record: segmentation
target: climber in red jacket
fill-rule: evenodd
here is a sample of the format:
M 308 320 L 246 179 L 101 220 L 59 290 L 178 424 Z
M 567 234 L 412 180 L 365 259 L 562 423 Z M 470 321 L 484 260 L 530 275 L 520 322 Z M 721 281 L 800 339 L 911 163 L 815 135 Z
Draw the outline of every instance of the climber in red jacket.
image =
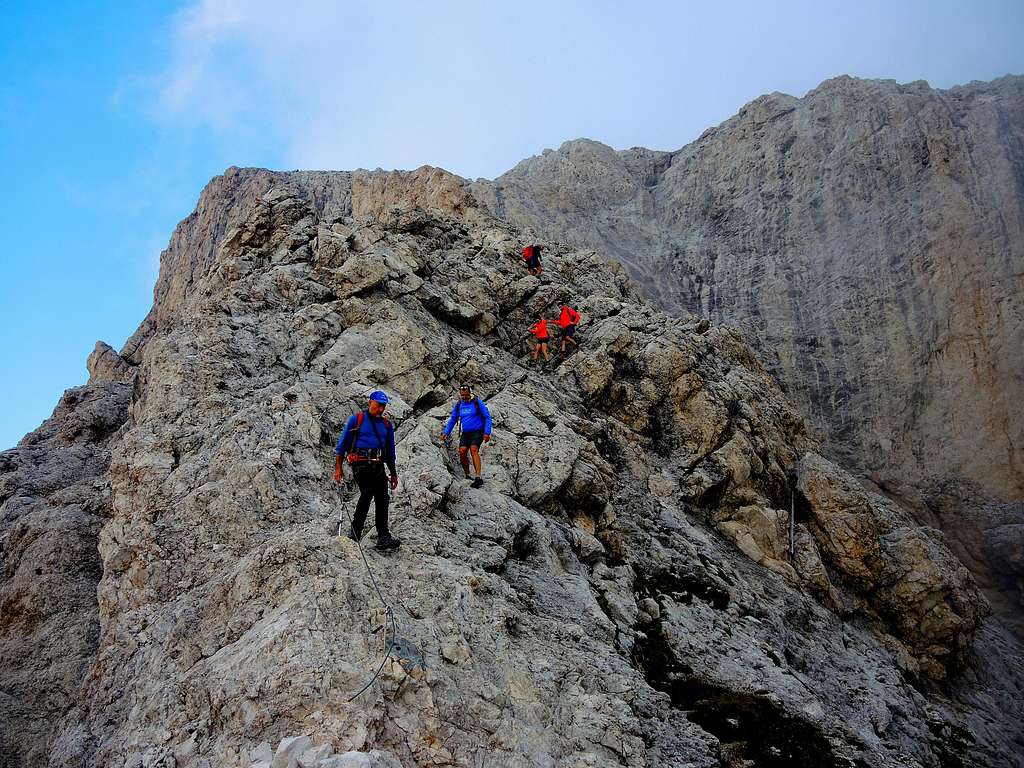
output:
M 528 245 L 523 248 L 523 258 L 528 271 L 532 275 L 540 275 L 543 270 L 540 257 L 541 251 L 541 246 L 533 244 L 534 245 Z
M 549 361 L 548 347 L 549 335 L 546 318 L 541 317 L 530 327 L 529 332 L 535 336 L 534 347 L 531 360 L 537 361 L 539 354 L 543 354 L 545 362 Z
M 575 335 L 580 319 L 580 314 L 573 308 L 567 305 L 562 305 L 558 324 L 561 329 L 561 346 L 560 351 L 563 358 L 566 353 L 566 343 L 570 342 L 574 347 L 579 348 L 579 342 L 575 339 Z

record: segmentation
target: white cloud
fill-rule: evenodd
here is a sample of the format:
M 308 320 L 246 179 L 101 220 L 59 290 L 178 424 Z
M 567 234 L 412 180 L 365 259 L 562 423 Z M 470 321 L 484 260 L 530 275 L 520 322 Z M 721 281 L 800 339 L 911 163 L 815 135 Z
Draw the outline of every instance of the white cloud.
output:
M 173 59 L 171 67 L 160 81 L 159 105 L 165 116 L 183 118 L 198 122 L 204 122 L 221 129 L 232 126 L 251 91 L 245 85 L 247 79 L 233 78 L 227 53 L 237 43 L 245 45 L 251 40 L 251 17 L 242 4 L 233 0 L 202 0 L 195 5 L 180 12 L 175 20 L 173 32 Z M 248 57 L 244 54 L 234 59 L 233 66 L 244 65 Z
M 773 6 L 693 3 L 659 0 L 639 4 L 587 1 L 495 3 L 488 0 L 290 0 L 198 0 L 176 17 L 172 33 L 172 61 L 157 87 L 159 119 L 224 144 L 226 164 L 260 163 L 289 168 L 415 167 L 429 162 L 468 176 L 496 175 L 527 155 L 582 135 L 620 147 L 678 148 L 762 93 L 778 90 L 800 95 L 824 79 L 843 73 L 913 79 L 925 76 L 940 87 L 975 77 L 991 77 L 1016 67 L 999 64 L 989 73 L 978 60 L 953 64 L 941 35 L 965 26 L 957 20 L 907 12 L 892 18 L 893 31 L 876 23 L 888 4 L 880 0 L 813 14 L 779 11 Z M 986 41 L 1001 22 L 994 13 L 967 36 Z M 1004 41 L 993 56 L 1001 61 L 1021 61 L 1016 45 Z M 956 68 L 956 80 L 931 74 Z M 893 34 L 909 45 L 892 46 Z
M 466 175 L 496 175 L 526 155 L 576 135 L 557 123 L 558 114 L 598 95 L 593 88 L 569 86 L 579 75 L 580 53 L 565 35 L 567 20 L 548 10 L 471 3 L 373 2 L 340 3 L 317 0 L 284 5 L 269 1 L 200 0 L 177 17 L 173 30 L 173 62 L 159 84 L 159 116 L 166 122 L 212 130 L 239 155 L 238 164 L 254 155 L 282 167 L 333 168 L 442 166 Z

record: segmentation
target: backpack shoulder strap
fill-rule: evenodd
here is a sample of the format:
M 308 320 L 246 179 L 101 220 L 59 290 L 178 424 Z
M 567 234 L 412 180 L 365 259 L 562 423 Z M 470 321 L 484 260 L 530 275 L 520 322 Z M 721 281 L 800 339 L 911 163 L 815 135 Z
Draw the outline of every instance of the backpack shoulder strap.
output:
M 473 401 L 478 417 L 481 422 L 481 428 L 483 428 L 485 421 L 480 403 L 478 397 L 474 397 Z
M 357 442 L 362 425 L 365 412 L 361 411 L 356 416 L 356 422 L 347 446 L 347 452 L 352 452 L 355 450 Z

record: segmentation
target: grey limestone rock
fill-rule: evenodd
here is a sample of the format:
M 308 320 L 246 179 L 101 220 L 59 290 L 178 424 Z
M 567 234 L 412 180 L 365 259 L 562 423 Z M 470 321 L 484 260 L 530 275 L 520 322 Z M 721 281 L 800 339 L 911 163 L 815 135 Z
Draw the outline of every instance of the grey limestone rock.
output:
M 37 655 L 47 645 L 16 622 L 0 625 L 2 691 L 63 680 L 65 698 L 22 713 L 4 698 L 4 743 L 18 765 L 251 766 L 319 760 L 320 766 L 645 766 L 1021 764 L 1021 645 L 985 615 L 986 602 L 939 537 L 914 525 L 895 501 L 863 490 L 837 466 L 820 458 L 801 417 L 736 331 L 661 313 L 645 303 L 623 270 L 592 251 L 550 243 L 542 277 L 524 275 L 519 254 L 524 234 L 476 206 L 466 182 L 432 168 L 406 174 L 289 173 L 232 169 L 210 184 L 164 255 L 153 310 L 120 355 L 134 367 L 130 383 L 94 382 L 13 453 L 2 454 L 5 601 L 44 587 L 16 523 L 40 503 L 62 520 L 89 502 L 89 539 L 67 555 L 82 604 L 44 603 L 56 620 L 93 622 L 67 670 Z M 326 531 L 354 505 L 352 490 L 332 482 L 333 449 L 343 422 L 375 387 L 388 390 L 398 441 L 399 484 L 392 501 L 392 529 L 405 543 L 387 556 Z M 496 432 L 483 451 L 485 484 L 477 489 L 462 480 L 453 449 L 436 439 L 461 382 L 469 382 L 492 408 Z M 582 312 L 581 350 L 543 370 L 530 362 L 524 329 L 566 300 Z M 789 554 L 785 510 L 793 493 L 801 500 L 798 553 Z M 841 541 L 848 522 L 874 534 L 863 553 Z M 57 471 L 77 455 L 74 473 Z M 332 753 L 306 757 L 315 744 Z
M 130 380 L 133 373 L 133 366 L 108 345 L 99 340 L 87 361 L 87 368 L 90 375 L 89 384 L 101 381 L 111 381 L 122 382 Z
M 103 570 L 96 546 L 100 529 L 112 512 L 109 470 L 111 441 L 126 419 L 131 386 L 107 380 L 67 390 L 51 417 L 12 449 L 0 453 L 0 701 L 0 755 L 12 765 L 59 765 L 61 753 L 74 763 L 88 747 L 87 729 L 83 723 L 88 708 L 81 689 L 96 656 L 100 624 L 95 592 Z M 64 737 L 52 743 L 59 722 Z
M 484 206 L 502 218 L 546 238 L 596 249 L 621 261 L 659 307 L 737 326 L 804 415 L 827 455 L 902 497 L 921 520 L 939 518 L 960 556 L 964 557 L 990 592 L 1012 620 L 1020 622 L 1024 608 L 1004 562 L 977 558 L 995 506 L 1024 503 L 1024 382 L 1024 175 L 1024 77 L 1009 77 L 936 91 L 922 82 L 903 84 L 842 77 L 827 81 L 801 98 L 775 93 L 762 96 L 679 151 L 661 152 L 639 148 L 617 151 L 588 139 L 568 142 L 558 150 L 525 160 L 492 182 L 478 181 L 472 189 Z

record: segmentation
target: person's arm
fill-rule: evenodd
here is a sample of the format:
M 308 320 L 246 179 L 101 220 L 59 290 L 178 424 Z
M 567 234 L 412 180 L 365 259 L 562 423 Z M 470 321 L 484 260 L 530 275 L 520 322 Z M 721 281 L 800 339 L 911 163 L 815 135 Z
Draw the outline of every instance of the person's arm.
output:
M 354 415 L 347 420 L 346 425 L 335 449 L 335 480 L 340 481 L 343 476 L 343 458 L 346 451 L 345 447 L 351 432 L 354 427 L 356 416 Z
M 335 453 L 340 456 L 344 456 L 350 449 L 346 448 L 347 442 L 355 425 L 356 415 L 351 415 L 347 421 L 341 436 L 336 446 Z
M 396 451 L 394 427 L 389 421 L 387 432 L 387 458 L 386 463 L 389 470 L 391 488 L 393 489 L 397 486 L 398 476 L 396 465 Z
M 484 418 L 483 430 L 484 430 L 485 439 L 489 439 L 492 431 L 492 418 L 489 409 L 484 401 L 477 399 L 481 406 Z
M 454 406 L 450 417 L 443 432 L 442 438 L 447 438 L 451 433 L 454 427 L 458 414 L 459 402 L 456 402 Z

